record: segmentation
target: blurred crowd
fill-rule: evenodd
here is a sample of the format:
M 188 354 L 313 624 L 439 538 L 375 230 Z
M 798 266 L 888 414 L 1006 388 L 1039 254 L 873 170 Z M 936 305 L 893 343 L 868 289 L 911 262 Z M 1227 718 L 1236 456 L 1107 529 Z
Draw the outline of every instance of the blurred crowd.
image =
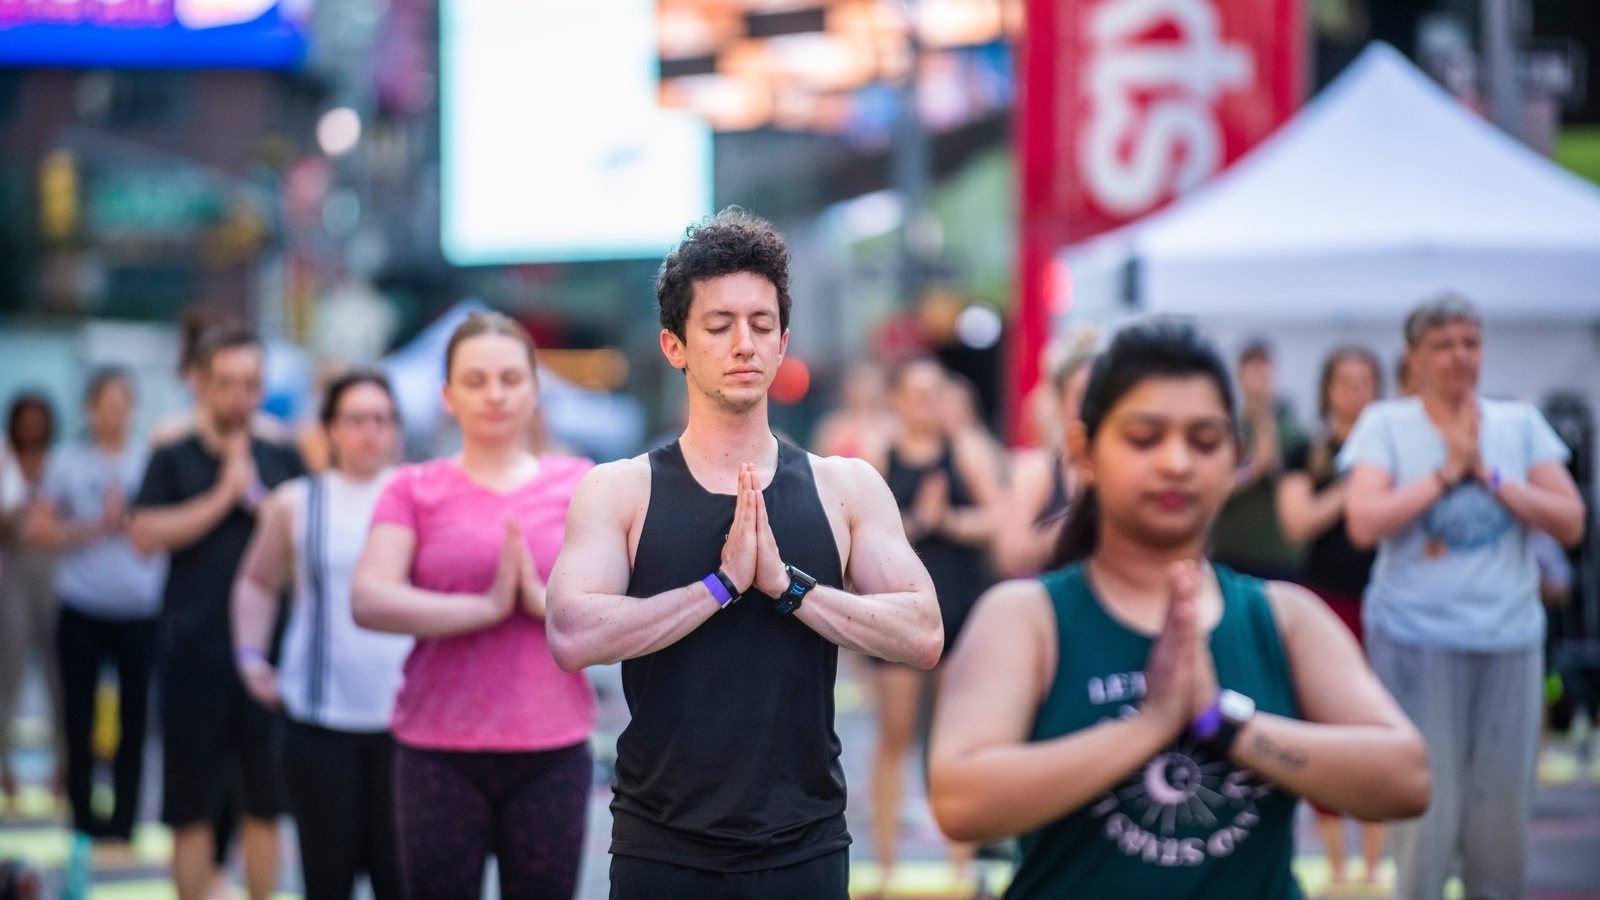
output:
M 444 699 L 416 696 L 471 671 L 466 662 L 413 653 L 413 642 L 465 628 L 395 585 L 372 587 L 366 613 L 351 601 L 369 522 L 410 523 L 445 487 L 408 475 L 401 500 L 391 479 L 399 453 L 398 404 L 382 375 L 360 371 L 327 378 L 319 420 L 298 434 L 261 413 L 261 344 L 236 322 L 206 321 L 188 330 L 180 368 L 196 409 L 161 423 L 147 438 L 131 431 L 139 398 L 127 371 L 94 371 L 83 394 L 86 434 L 64 440 L 48 399 L 30 392 L 10 399 L 0 477 L 0 788 L 8 810 L 19 808 L 10 738 L 25 669 L 36 664 L 48 685 L 55 767 L 48 787 L 105 858 L 127 853 L 140 803 L 145 735 L 153 718 L 164 732 L 163 819 L 175 829 L 174 877 L 185 900 L 219 891 L 229 844 L 239 842 L 250 895 L 270 895 L 277 875 L 277 815 L 287 810 L 299 820 L 308 896 L 347 897 L 356 874 L 366 873 L 378 898 L 402 896 L 396 847 L 428 843 L 424 807 L 451 797 L 391 723 L 438 746 L 474 729 L 439 712 Z M 1001 579 L 1034 577 L 1067 561 L 1066 533 L 1085 496 L 1081 405 L 1101 340 L 1077 331 L 1049 351 L 1045 383 L 1025 404 L 1040 445 L 1008 450 L 986 426 L 978 390 L 929 356 L 854 367 L 843 381 L 838 407 L 820 423 L 809 443 L 818 456 L 858 457 L 878 469 L 899 507 L 905 532 L 936 586 L 948 655 L 983 592 Z M 1391 380 L 1376 353 L 1357 345 L 1335 349 L 1324 362 L 1311 418 L 1302 420 L 1281 397 L 1270 344 L 1251 341 L 1234 358 L 1241 454 L 1233 491 L 1211 530 L 1211 559 L 1242 574 L 1305 585 L 1363 642 L 1376 634 L 1367 612 L 1379 545 L 1396 533 L 1377 512 L 1351 513 L 1363 463 L 1406 450 L 1408 420 L 1448 396 L 1475 395 L 1483 325 L 1468 303 L 1445 297 L 1407 335 L 1408 351 Z M 1461 650 L 1459 623 L 1386 619 L 1376 633 L 1387 648 L 1377 672 L 1439 753 L 1469 744 L 1478 730 L 1538 721 L 1540 662 L 1512 654 L 1492 677 L 1536 686 L 1506 699 L 1451 694 L 1451 677 L 1477 684 L 1487 671 L 1419 673 L 1405 646 Z M 1458 821 L 1504 820 L 1471 832 L 1482 861 L 1526 824 L 1527 791 L 1504 786 L 1531 765 L 1527 740 L 1497 756 L 1462 752 L 1462 766 L 1501 769 L 1464 777 L 1460 792 L 1434 778 L 1433 825 L 1405 825 L 1400 836 L 1423 894 L 1446 872 Z M 885 884 L 897 866 L 906 771 L 945 675 L 859 656 L 859 676 L 872 684 L 879 726 L 870 790 L 873 846 Z M 1497 434 L 1521 428 L 1535 464 L 1568 458 L 1547 425 L 1487 402 L 1462 416 L 1427 484 L 1451 498 L 1500 489 L 1507 462 L 1492 458 Z M 1418 540 L 1416 565 L 1503 539 L 1492 509 L 1463 498 Z M 525 353 L 532 382 L 534 347 L 508 320 L 477 316 L 446 364 L 493 367 Z M 1346 827 L 1338 810 L 1316 809 L 1335 882 L 1378 876 L 1387 841 L 1383 825 L 1360 823 L 1361 869 L 1346 866 Z M 1572 592 L 1571 527 L 1531 531 L 1541 599 L 1558 605 Z M 491 534 L 488 569 L 528 616 L 542 615 L 542 578 L 551 562 L 501 553 Z M 472 454 L 494 446 L 499 420 L 471 405 L 483 385 L 452 380 L 447 400 Z M 510 744 L 587 786 L 587 760 L 547 761 L 550 742 L 511 719 L 494 725 Z M 1489 625 L 1476 653 L 1493 657 L 1529 611 L 1515 609 Z M 383 545 L 394 585 L 430 558 L 423 548 Z M 118 719 L 112 749 L 94 739 L 108 699 Z M 949 853 L 959 875 L 971 874 L 974 846 L 952 841 Z M 420 799 L 398 812 L 388 785 L 409 780 Z M 513 443 L 539 445 L 534 400 Z M 518 621 L 509 607 L 487 612 L 485 622 Z M 97 780 L 111 785 L 110 808 L 94 799 Z M 1469 578 L 1517 578 L 1492 568 Z M 473 778 L 536 778 L 484 771 Z M 1389 396 L 1383 419 L 1368 411 Z M 1388 565 L 1412 565 L 1396 549 Z M 411 699 L 400 699 L 402 665 Z

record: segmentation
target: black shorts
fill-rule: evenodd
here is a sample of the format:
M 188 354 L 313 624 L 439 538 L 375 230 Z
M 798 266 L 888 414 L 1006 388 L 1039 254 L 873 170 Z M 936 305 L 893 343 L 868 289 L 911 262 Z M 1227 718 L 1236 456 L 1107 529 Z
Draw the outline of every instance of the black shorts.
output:
M 772 869 L 733 873 L 707 871 L 628 856 L 613 856 L 610 875 L 611 900 L 757 900 L 848 900 L 849 855 L 846 847 L 812 860 Z
M 261 819 L 277 818 L 285 809 L 280 777 L 282 726 L 280 715 L 259 705 L 248 695 L 231 663 L 198 662 L 174 653 L 164 660 L 158 686 L 163 748 L 163 823 L 176 828 L 211 821 L 221 813 L 231 788 L 234 805 L 244 816 Z

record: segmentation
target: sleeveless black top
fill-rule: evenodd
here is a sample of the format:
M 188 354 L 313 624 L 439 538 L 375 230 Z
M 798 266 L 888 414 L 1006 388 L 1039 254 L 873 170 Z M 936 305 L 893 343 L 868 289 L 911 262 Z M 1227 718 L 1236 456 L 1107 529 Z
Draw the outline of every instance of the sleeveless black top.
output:
M 619 738 L 614 791 L 612 853 L 716 872 L 752 871 L 796 864 L 833 852 L 851 843 L 845 822 L 846 788 L 833 716 L 837 647 L 795 617 L 774 613 L 767 598 L 753 589 L 671 646 L 622 663 L 623 690 L 633 719 Z M 651 495 L 634 561 L 628 596 L 645 598 L 694 583 L 716 569 L 735 508 L 735 496 L 708 493 L 691 475 L 677 441 L 650 453 Z M 780 441 L 776 474 L 763 493 L 773 533 L 784 561 L 831 587 L 843 586 L 842 562 L 805 451 Z
M 1035 529 L 1041 530 L 1063 521 L 1071 501 L 1068 493 L 1066 481 L 1063 471 L 1065 467 L 1065 461 L 1062 454 L 1058 452 L 1051 455 L 1052 486 L 1045 506 L 1034 520 Z
M 961 544 L 937 534 L 931 534 L 913 542 L 912 546 L 924 564 L 935 587 L 944 628 L 944 647 L 952 647 L 972 608 L 981 594 L 990 584 L 985 556 L 980 548 Z M 909 511 L 925 478 L 935 471 L 942 471 L 949 487 L 949 502 L 952 509 L 970 508 L 976 504 L 955 463 L 951 447 L 947 441 L 938 460 L 926 466 L 917 467 L 906 464 L 892 447 L 889 453 L 886 481 L 901 511 Z

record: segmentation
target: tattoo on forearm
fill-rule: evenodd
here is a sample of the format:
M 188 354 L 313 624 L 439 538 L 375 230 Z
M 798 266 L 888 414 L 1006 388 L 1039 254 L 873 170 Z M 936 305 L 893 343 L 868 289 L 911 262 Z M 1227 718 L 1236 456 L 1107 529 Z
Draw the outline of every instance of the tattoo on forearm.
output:
M 1308 763 L 1308 755 L 1304 749 L 1277 745 L 1264 735 L 1257 735 L 1254 742 L 1255 750 L 1260 754 L 1290 769 L 1301 769 Z

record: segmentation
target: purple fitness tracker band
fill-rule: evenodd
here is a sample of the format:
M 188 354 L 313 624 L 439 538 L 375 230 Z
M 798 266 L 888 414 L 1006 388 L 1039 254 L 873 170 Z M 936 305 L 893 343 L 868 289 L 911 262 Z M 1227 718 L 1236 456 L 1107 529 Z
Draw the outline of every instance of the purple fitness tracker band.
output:
M 1220 702 L 1215 701 L 1190 724 L 1190 734 L 1197 742 L 1202 742 L 1214 736 L 1220 728 L 1223 720 Z
M 711 594 L 721 608 L 727 607 L 735 598 L 719 571 L 715 571 L 705 577 L 701 582 Z
M 270 666 L 270 662 L 262 651 L 252 647 L 240 647 L 235 650 L 234 656 L 236 664 L 241 665 L 253 662 L 259 662 Z
M 1500 467 L 1496 466 L 1491 470 L 1489 481 L 1489 488 L 1492 493 L 1499 490 L 1504 481 L 1503 472 Z

